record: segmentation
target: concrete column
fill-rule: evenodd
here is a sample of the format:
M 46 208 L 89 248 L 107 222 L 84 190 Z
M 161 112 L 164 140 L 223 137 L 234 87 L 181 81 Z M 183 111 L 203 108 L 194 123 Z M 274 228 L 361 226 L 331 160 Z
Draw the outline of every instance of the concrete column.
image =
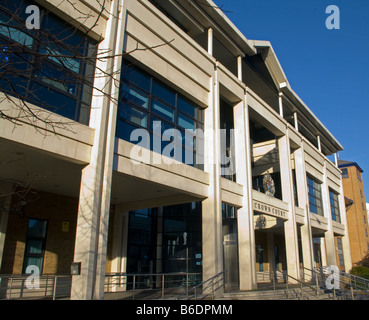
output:
M 109 86 L 111 98 L 106 102 L 110 104 L 109 108 L 108 121 L 106 131 L 106 151 L 101 204 L 100 227 L 100 233 L 98 247 L 96 281 L 94 295 L 94 299 L 104 299 L 104 289 L 106 262 L 108 234 L 110 209 L 111 192 L 113 164 L 115 144 L 116 122 L 118 110 L 118 106 L 116 102 L 119 98 L 119 92 L 120 86 L 114 85 L 120 81 L 120 71 L 122 64 L 122 59 L 121 52 L 123 52 L 124 32 L 126 12 L 122 10 L 122 4 L 123 0 L 116 2 L 114 9 L 119 18 L 112 22 L 113 26 L 110 36 L 111 45 L 109 46 L 114 49 L 115 57 L 108 70 L 112 70 L 113 77 L 110 80 Z
M 71 299 L 87 300 L 96 299 L 103 299 L 107 240 L 110 208 L 110 196 L 112 161 L 114 146 L 115 134 L 116 106 L 113 107 L 113 100 L 109 96 L 116 97 L 117 93 L 113 83 L 115 79 L 101 75 L 100 69 L 117 76 L 115 72 L 120 66 L 121 56 L 116 59 L 97 60 L 97 69 L 95 80 L 95 87 L 100 88 L 105 94 L 94 90 L 91 106 L 90 127 L 95 128 L 95 135 L 90 164 L 82 170 L 77 226 L 74 258 L 74 262 L 81 262 L 81 275 L 73 275 L 71 293 Z M 114 1 L 110 10 L 111 14 L 106 27 L 106 37 L 98 47 L 104 50 L 110 49 L 114 53 L 121 53 L 123 40 L 124 20 L 120 9 L 121 1 Z M 120 39 L 116 40 L 119 31 Z
M 275 263 L 274 244 L 274 235 L 272 232 L 268 232 L 267 235 L 267 243 L 268 257 L 269 269 L 271 277 L 271 279 L 272 279 L 274 272 L 274 271 L 276 268 Z
M 114 219 L 113 239 L 112 248 L 112 254 L 111 273 L 126 273 L 127 257 L 127 251 L 128 229 L 128 212 L 122 212 L 119 205 L 115 206 Z M 114 291 L 126 291 L 126 281 L 125 277 L 119 277 L 120 282 L 116 278 L 116 285 L 111 289 Z
M 9 183 L 1 183 L 0 186 L 0 270 L 1 270 L 3 255 L 5 244 L 6 234 L 8 222 L 9 213 L 11 202 L 12 195 L 13 185 Z
M 208 53 L 211 55 L 213 55 L 213 30 L 214 29 L 210 28 L 208 30 Z
M 295 163 L 296 181 L 299 207 L 305 210 L 304 224 L 300 228 L 302 248 L 303 264 L 306 269 L 312 270 L 313 268 L 314 255 L 313 250 L 312 235 L 310 223 L 309 210 L 309 205 L 308 195 L 306 174 L 304 153 L 303 146 L 294 152 Z M 307 274 L 305 271 L 305 277 Z
M 283 110 L 283 93 L 280 92 L 279 95 L 279 113 L 281 117 L 282 119 L 284 115 Z
M 322 266 L 326 266 L 329 265 L 327 258 L 326 241 L 325 237 L 321 237 L 323 238 L 320 238 L 320 244 L 321 260 L 321 264 Z
M 321 146 L 321 142 L 320 135 L 317 136 L 317 140 L 318 150 L 321 152 L 322 151 Z
M 294 112 L 293 116 L 294 114 L 294 126 L 297 132 L 298 131 L 299 131 L 298 123 L 298 119 L 297 112 Z
M 242 58 L 243 57 L 239 56 L 237 58 L 237 69 L 238 79 L 241 81 L 243 81 L 242 66 Z
M 204 281 L 212 277 L 223 270 L 223 250 L 222 227 L 221 197 L 220 176 L 220 133 L 219 129 L 220 125 L 220 116 L 219 85 L 217 77 L 217 70 L 215 70 L 213 76 L 210 80 L 209 105 L 205 112 L 204 137 L 205 135 L 204 152 L 204 170 L 209 173 L 209 197 L 202 202 L 202 224 L 205 228 L 202 228 L 202 235 L 203 275 Z
M 327 179 L 326 159 L 324 165 L 324 169 L 323 180 L 324 180 L 321 186 L 322 198 L 324 215 L 328 221 L 328 230 L 324 233 L 327 261 L 328 265 L 337 265 L 336 256 L 336 249 L 333 228 L 331 210 L 330 204 L 329 189 Z
M 340 191 L 339 200 L 340 214 L 341 222 L 345 227 L 345 234 L 342 238 L 343 255 L 344 259 L 345 272 L 349 273 L 352 268 L 351 246 L 350 245 L 349 233 L 347 219 L 345 207 L 344 192 L 342 182 L 342 177 L 340 180 Z
M 289 275 L 298 279 L 300 278 L 298 244 L 297 226 L 295 219 L 293 185 L 290 150 L 290 144 L 288 134 L 288 130 L 285 136 L 280 137 L 278 140 L 278 146 L 280 162 L 280 169 L 282 189 L 282 200 L 289 204 L 288 220 L 284 222 L 285 244 L 286 250 L 287 270 Z
M 251 151 L 250 147 L 249 118 L 247 100 L 246 94 L 245 99 L 234 107 L 235 148 L 237 175 L 237 183 L 243 184 L 243 205 L 238 211 L 238 239 L 239 261 L 239 274 L 240 290 L 250 290 L 256 288 L 255 251 L 255 239 L 253 218 L 252 197 Z

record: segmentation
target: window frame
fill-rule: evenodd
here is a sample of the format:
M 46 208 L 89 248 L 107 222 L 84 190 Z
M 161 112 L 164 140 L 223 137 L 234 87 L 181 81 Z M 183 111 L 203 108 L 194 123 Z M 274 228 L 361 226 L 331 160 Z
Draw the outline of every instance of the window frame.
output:
M 322 196 L 321 183 L 313 177 L 307 174 L 308 199 L 309 197 L 309 211 L 313 213 L 324 217 L 324 213 L 323 202 Z M 316 212 L 312 210 L 312 206 L 316 208 Z M 320 196 L 317 196 L 316 192 L 320 194 Z M 308 182 L 313 182 L 313 184 L 312 185 Z M 313 193 L 311 193 L 311 190 L 313 190 Z M 314 198 L 315 202 L 312 201 Z M 320 202 L 320 205 L 317 204 Z
M 40 7 L 40 29 L 29 30 L 24 27 L 26 16 L 22 17 L 20 8 L 15 19 L 10 11 L 2 10 L 0 14 L 8 21 L 9 25 L 4 27 L 8 30 L 10 37 L 12 25 L 21 33 L 30 38 L 31 43 L 27 44 L 17 42 L 12 38 L 0 33 L 0 52 L 11 46 L 13 48 L 4 59 L 16 59 L 14 63 L 9 63 L 9 67 L 3 72 L 4 82 L 0 83 L 0 90 L 25 102 L 30 103 L 75 121 L 88 125 L 89 120 L 96 59 L 97 42 L 59 17 L 41 6 Z M 71 59 L 76 61 L 80 64 L 78 72 L 68 66 Z M 63 30 L 63 39 L 58 39 L 58 35 L 51 32 L 55 28 Z M 17 61 L 24 56 L 27 60 L 23 59 L 25 70 L 17 68 Z M 18 1 L 22 6 L 33 5 L 33 1 L 24 0 Z M 67 42 L 73 38 L 78 43 L 77 47 Z M 13 73 L 20 74 L 15 77 L 11 75 L 11 68 L 14 69 Z M 19 91 L 19 79 L 24 80 Z M 53 27 L 48 29 L 47 25 Z M 53 50 L 56 46 L 57 51 Z M 17 86 L 18 90 L 14 90 Z
M 29 218 L 28 222 L 26 238 L 26 244 L 23 259 L 22 273 L 25 274 L 26 272 L 26 268 L 32 264 L 30 264 L 26 263 L 28 262 L 28 258 L 32 257 L 41 259 L 41 267 L 39 271 L 41 275 L 42 271 L 43 273 L 43 268 L 45 256 L 46 243 L 48 226 L 48 221 L 44 219 L 30 218 Z M 44 236 L 39 237 L 30 234 L 30 225 L 31 221 L 40 222 L 45 224 L 45 227 Z M 41 248 L 40 246 L 41 252 L 39 253 L 33 253 L 29 252 L 30 250 L 32 240 L 33 241 L 40 241 L 41 243 Z
M 335 190 L 329 189 L 329 193 L 330 203 L 331 212 L 332 220 L 337 222 L 340 223 L 341 223 L 341 213 L 339 201 L 339 194 L 334 191 Z
M 153 151 L 153 144 L 154 130 L 153 121 L 161 121 L 161 134 L 167 129 L 174 129 L 175 135 L 170 141 L 161 141 L 161 153 L 166 145 L 174 141 L 181 142 L 180 148 L 182 148 L 181 160 L 175 154 L 174 158 L 184 164 L 187 160 L 186 153 L 193 157 L 193 164 L 188 164 L 203 170 L 203 164 L 196 164 L 196 154 L 203 158 L 204 150 L 197 150 L 198 143 L 197 140 L 190 144 L 194 147 L 189 148 L 187 144 L 182 142 L 187 138 L 196 139 L 200 138 L 196 134 L 197 129 L 204 130 L 204 117 L 203 112 L 204 108 L 193 102 L 166 84 L 156 77 L 143 70 L 137 65 L 126 60 L 122 61 L 121 83 L 118 107 L 117 126 L 117 137 L 130 142 L 129 137 L 120 135 L 118 131 L 123 129 L 126 124 L 138 129 L 144 129 L 148 131 L 150 135 L 150 150 Z M 148 109 L 129 101 L 123 103 L 122 88 L 124 86 L 128 87 L 143 93 L 148 97 Z M 126 119 L 121 116 L 121 112 L 125 112 L 129 108 L 133 108 L 147 115 L 147 127 L 142 126 L 129 119 Z M 173 105 L 169 103 L 168 100 L 155 94 L 153 91 L 154 82 L 161 88 L 172 93 L 174 97 Z M 169 110 L 173 111 L 173 121 L 171 121 L 161 113 L 154 109 L 154 102 L 156 101 Z M 181 116 L 186 117 L 187 120 L 193 121 L 194 133 L 188 132 L 186 137 L 186 130 L 193 130 L 180 125 L 179 120 Z M 193 106 L 194 111 L 192 115 L 187 111 L 179 108 L 180 101 L 187 104 Z M 177 136 L 178 131 L 182 136 Z M 133 73 L 127 75 L 130 71 Z M 140 86 L 141 82 L 144 85 Z

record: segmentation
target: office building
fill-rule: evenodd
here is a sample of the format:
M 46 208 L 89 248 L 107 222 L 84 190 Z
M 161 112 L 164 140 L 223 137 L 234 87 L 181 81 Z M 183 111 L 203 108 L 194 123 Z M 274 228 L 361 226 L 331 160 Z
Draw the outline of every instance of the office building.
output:
M 351 257 L 340 169 L 327 158 L 344 148 L 292 89 L 270 42 L 247 39 L 212 1 L 106 0 L 102 9 L 98 1 L 6 1 L 13 11 L 2 9 L 0 17 L 9 27 L 0 27 L 1 60 L 8 68 L 0 80 L 1 108 L 17 119 L 16 124 L 3 116 L 0 120 L 1 256 L 1 274 L 21 274 L 34 265 L 44 274 L 70 273 L 71 264 L 80 268 L 72 278 L 71 299 L 103 299 L 106 273 L 161 273 L 182 272 L 200 275 L 199 280 L 207 280 L 226 269 L 226 287 L 236 290 L 251 290 L 257 287 L 258 275 L 278 269 L 297 279 L 316 266 L 338 265 L 348 272 L 351 268 Z M 35 3 L 41 12 L 40 29 L 26 30 L 26 7 Z M 19 19 L 11 19 L 13 12 L 18 12 Z M 125 286 L 118 286 L 114 290 L 127 290 Z M 337 247 L 342 252 L 337 259 Z

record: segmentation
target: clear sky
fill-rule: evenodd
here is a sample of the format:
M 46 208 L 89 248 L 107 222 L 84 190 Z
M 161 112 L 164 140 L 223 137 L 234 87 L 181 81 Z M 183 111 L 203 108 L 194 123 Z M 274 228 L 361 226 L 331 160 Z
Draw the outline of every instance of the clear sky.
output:
M 292 88 L 343 146 L 344 150 L 339 153 L 340 159 L 357 162 L 364 171 L 363 179 L 367 203 L 369 200 L 369 0 L 226 0 L 214 0 L 216 4 L 221 7 L 227 16 L 248 39 L 263 40 L 270 41 Z M 340 19 L 340 29 L 329 30 L 326 26 L 326 21 L 331 15 L 325 11 L 330 4 L 339 7 Z

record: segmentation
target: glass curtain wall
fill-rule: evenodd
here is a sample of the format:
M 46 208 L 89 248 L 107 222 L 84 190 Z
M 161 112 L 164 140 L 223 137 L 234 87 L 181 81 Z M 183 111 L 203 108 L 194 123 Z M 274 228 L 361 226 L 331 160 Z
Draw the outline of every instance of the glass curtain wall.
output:
M 128 61 L 124 61 L 122 67 L 121 82 L 116 135 L 118 138 L 135 143 L 131 138 L 132 132 L 136 129 L 144 129 L 149 135 L 150 139 L 146 144 L 141 142 L 140 145 L 146 148 L 181 162 L 203 170 L 203 109 L 183 96 L 183 95 Z
M 26 7 L 35 4 L 31 1 L 25 0 L 4 0 L 0 6 L 0 63 L 1 67 L 0 74 L 0 90 L 9 95 L 20 99 L 19 106 L 28 109 L 27 101 L 73 120 L 88 125 L 90 112 L 95 65 L 97 42 L 88 37 L 74 27 L 36 4 L 40 9 L 40 29 L 26 29 L 26 20 L 29 15 L 26 11 Z
M 191 203 L 173 206 L 131 211 L 129 214 L 129 226 L 127 260 L 127 273 L 141 274 L 148 273 L 202 273 L 202 225 L 201 202 Z

